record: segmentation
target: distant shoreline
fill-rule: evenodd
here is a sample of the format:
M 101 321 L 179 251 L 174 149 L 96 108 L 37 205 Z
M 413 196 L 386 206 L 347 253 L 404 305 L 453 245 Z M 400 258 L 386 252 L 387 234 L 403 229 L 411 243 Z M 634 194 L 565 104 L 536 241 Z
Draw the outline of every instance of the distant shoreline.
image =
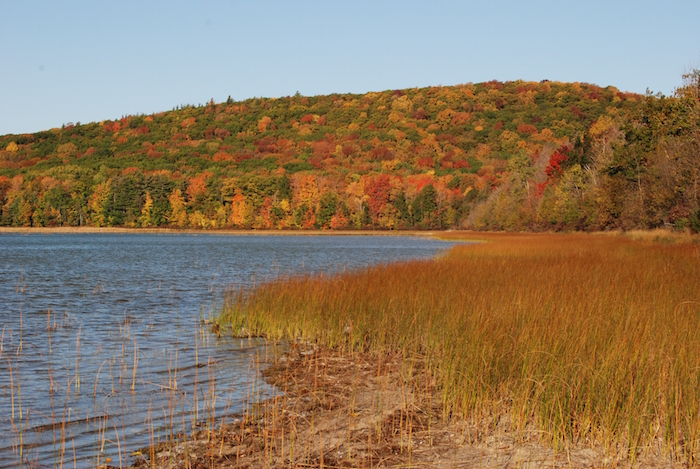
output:
M 258 230 L 233 230 L 229 229 L 211 230 L 160 228 L 136 228 L 114 227 L 0 227 L 0 235 L 5 234 L 186 234 L 197 235 L 260 236 L 416 236 L 433 237 L 437 239 L 437 235 L 449 231 L 427 231 L 409 230 L 405 231 L 395 230 Z

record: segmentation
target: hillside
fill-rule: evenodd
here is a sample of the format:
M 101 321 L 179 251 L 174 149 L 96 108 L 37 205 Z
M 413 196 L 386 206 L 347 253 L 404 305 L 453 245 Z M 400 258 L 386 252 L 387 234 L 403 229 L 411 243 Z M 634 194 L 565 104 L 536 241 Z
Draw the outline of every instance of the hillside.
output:
M 495 82 L 379 92 L 306 97 L 298 96 L 185 106 L 152 115 L 127 116 L 117 120 L 85 124 L 76 123 L 38 133 L 0 136 L 0 226 L 96 226 L 285 229 L 439 229 L 458 228 L 519 230 L 641 228 L 669 225 L 700 230 L 698 195 L 700 156 L 698 149 L 698 72 L 692 73 L 674 97 L 643 96 L 588 84 L 548 82 Z

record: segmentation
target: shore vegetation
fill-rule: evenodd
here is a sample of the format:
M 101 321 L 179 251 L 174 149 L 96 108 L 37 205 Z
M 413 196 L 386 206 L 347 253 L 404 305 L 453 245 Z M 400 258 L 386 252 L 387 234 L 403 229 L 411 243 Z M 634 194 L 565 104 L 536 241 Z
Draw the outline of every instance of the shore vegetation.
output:
M 361 356 L 387 357 L 400 371 L 400 386 L 409 390 L 418 410 L 415 416 L 426 428 L 431 417 L 434 426 L 467 422 L 462 428 L 476 429 L 469 440 L 484 441 L 498 429 L 563 453 L 587 449 L 598 455 L 597 465 L 632 464 L 646 459 L 694 465 L 700 456 L 700 292 L 700 248 L 694 238 L 652 236 L 610 236 L 595 234 L 479 234 L 454 232 L 444 236 L 455 239 L 477 239 L 484 242 L 457 245 L 440 258 L 387 265 L 330 276 L 291 276 L 231 294 L 217 325 L 222 331 L 229 327 L 237 334 L 256 335 L 342 352 L 344 357 Z M 401 426 L 405 445 L 415 445 L 407 424 Z

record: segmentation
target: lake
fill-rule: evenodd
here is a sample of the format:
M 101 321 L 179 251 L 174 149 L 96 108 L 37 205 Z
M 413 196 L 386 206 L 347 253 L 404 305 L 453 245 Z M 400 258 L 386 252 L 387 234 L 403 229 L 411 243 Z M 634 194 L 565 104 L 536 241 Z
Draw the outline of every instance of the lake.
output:
M 232 418 L 251 402 L 276 392 L 258 378 L 267 356 L 280 350 L 260 339 L 215 338 L 201 321 L 215 315 L 226 291 L 250 287 L 283 274 L 331 273 L 401 260 L 434 257 L 452 244 L 425 237 L 397 236 L 280 236 L 193 234 L 0 234 L 0 239 L 0 326 L 2 330 L 0 353 L 0 468 L 17 467 L 21 461 L 30 467 L 74 467 L 92 467 L 110 457 L 114 466 L 131 462 L 130 452 L 189 430 L 198 422 Z

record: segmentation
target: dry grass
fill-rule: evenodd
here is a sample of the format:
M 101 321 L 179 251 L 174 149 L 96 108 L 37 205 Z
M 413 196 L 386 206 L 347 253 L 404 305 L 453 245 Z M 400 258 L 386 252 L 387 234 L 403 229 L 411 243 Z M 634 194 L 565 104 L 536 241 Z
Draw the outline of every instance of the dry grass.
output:
M 477 234 L 488 243 L 456 247 L 439 259 L 382 266 L 331 277 L 291 277 L 232 295 L 220 320 L 250 334 L 261 334 L 272 338 L 310 341 L 351 355 L 358 352 L 399 356 L 403 375 L 421 366 L 426 379 L 405 381 L 417 399 L 437 399 L 440 422 L 485 422 L 512 434 L 536 434 L 538 442 L 555 449 L 592 448 L 601 454 L 633 461 L 653 456 L 694 464 L 700 455 L 700 285 L 700 247 L 692 244 L 649 244 L 618 236 Z M 466 238 L 470 234 L 454 233 L 445 237 Z

